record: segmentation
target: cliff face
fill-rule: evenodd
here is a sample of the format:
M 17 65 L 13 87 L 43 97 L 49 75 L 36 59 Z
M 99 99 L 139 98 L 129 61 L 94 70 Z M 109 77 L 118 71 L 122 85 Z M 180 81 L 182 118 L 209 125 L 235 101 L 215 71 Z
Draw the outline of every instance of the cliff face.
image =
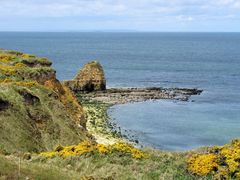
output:
M 75 144 L 87 139 L 90 137 L 85 129 L 85 118 L 83 109 L 76 98 L 68 88 L 60 83 L 56 78 L 56 74 L 55 70 L 51 68 L 51 62 L 45 58 L 41 58 L 31 55 L 12 51 L 0 50 L 0 145 L 4 145 L 4 148 L 11 152 L 19 150 L 20 151 L 41 151 L 51 149 L 58 144 L 64 144 L 66 145 Z
M 106 90 L 106 81 L 103 69 L 101 65 L 101 64 L 96 61 L 93 61 L 88 63 L 82 68 L 74 79 L 70 81 L 65 81 L 64 84 L 74 91 L 76 92 L 81 91 L 91 92 L 92 91 L 101 91 Z

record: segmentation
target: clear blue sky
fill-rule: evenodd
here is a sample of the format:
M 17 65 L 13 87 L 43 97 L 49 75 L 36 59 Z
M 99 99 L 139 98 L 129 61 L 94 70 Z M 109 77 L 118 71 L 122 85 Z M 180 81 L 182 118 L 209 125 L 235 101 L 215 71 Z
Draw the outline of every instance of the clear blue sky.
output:
M 230 31 L 240 32 L 240 0 L 0 0 L 0 31 L 97 31 L 106 30 L 113 31 L 117 30 L 156 31 L 208 31 L 212 32 L 221 31 L 221 32 Z

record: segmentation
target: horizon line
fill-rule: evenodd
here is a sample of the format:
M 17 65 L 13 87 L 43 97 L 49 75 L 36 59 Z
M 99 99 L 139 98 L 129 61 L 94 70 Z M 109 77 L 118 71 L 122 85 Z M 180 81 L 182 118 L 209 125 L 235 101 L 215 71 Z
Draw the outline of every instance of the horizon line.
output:
M 240 31 L 166 31 L 142 30 L 52 30 L 54 31 L 48 30 L 39 31 L 31 30 L 13 30 L 1 31 L 0 29 L 0 33 L 240 33 Z

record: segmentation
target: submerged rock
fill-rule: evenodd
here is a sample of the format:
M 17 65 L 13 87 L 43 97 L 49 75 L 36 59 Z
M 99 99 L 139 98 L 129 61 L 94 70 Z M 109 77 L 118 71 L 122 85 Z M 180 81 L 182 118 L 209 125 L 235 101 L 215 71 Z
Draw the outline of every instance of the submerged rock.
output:
M 92 61 L 88 63 L 82 68 L 74 79 L 69 81 L 65 81 L 64 84 L 66 85 L 72 90 L 76 92 L 83 91 L 88 92 L 97 91 L 101 91 L 106 90 L 106 81 L 103 68 L 102 67 L 100 63 L 96 61 Z

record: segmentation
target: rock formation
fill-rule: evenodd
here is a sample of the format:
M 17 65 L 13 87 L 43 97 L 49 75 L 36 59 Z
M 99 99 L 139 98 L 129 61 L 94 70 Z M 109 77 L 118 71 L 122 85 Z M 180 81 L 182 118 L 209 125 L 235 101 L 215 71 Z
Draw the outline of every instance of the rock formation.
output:
M 74 79 L 69 81 L 65 81 L 64 84 L 70 88 L 72 90 L 76 92 L 83 91 L 88 92 L 97 91 L 101 91 L 106 90 L 106 81 L 103 69 L 99 62 L 95 61 L 92 61 L 88 63 L 82 68 Z
M 10 152 L 17 151 L 34 151 L 36 152 L 44 150 L 51 149 L 59 144 L 68 145 L 75 144 L 87 139 L 91 138 L 85 129 L 86 124 L 86 120 L 83 108 L 69 88 L 61 84 L 56 78 L 56 74 L 55 70 L 51 68 L 51 62 L 45 58 L 41 58 L 31 55 L 13 51 L 0 50 L 0 144 Z

